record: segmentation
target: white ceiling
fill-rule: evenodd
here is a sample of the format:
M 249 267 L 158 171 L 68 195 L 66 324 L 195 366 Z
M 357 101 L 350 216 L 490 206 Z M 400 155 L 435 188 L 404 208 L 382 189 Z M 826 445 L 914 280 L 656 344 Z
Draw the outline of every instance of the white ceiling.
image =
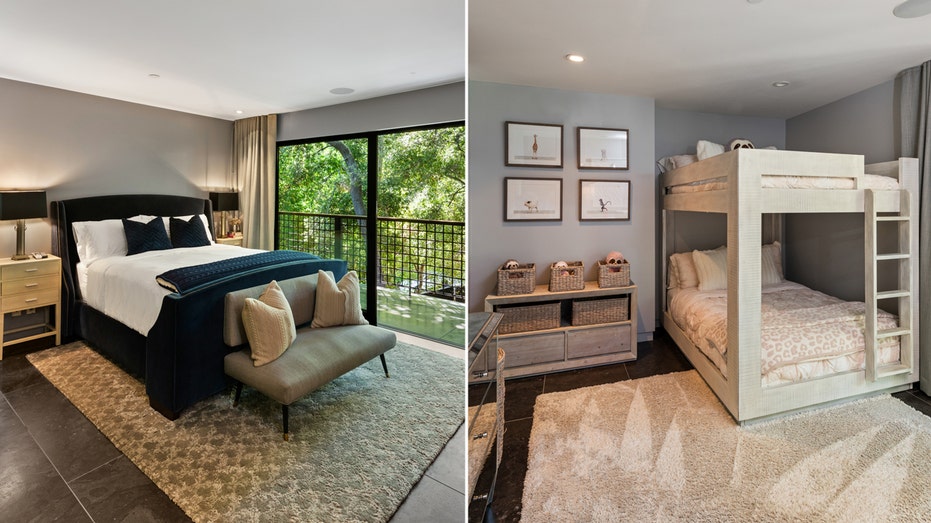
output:
M 474 80 L 650 97 L 661 107 L 727 114 L 788 118 L 892 79 L 898 71 L 931 59 L 931 16 L 913 19 L 895 19 L 891 10 L 903 0 L 764 0 L 756 5 L 741 0 L 469 0 L 469 78 Z M 563 58 L 568 53 L 579 53 L 587 58 L 583 64 L 572 64 Z M 771 83 L 783 80 L 791 82 L 788 87 L 774 88 Z
M 264 114 L 287 112 L 388 95 L 465 79 L 465 8 L 463 0 L 355 0 L 340 2 L 313 0 L 42 0 L 1 0 L 0 11 L 0 77 L 229 120 Z M 341 87 L 356 89 L 351 95 L 334 95 L 328 91 Z

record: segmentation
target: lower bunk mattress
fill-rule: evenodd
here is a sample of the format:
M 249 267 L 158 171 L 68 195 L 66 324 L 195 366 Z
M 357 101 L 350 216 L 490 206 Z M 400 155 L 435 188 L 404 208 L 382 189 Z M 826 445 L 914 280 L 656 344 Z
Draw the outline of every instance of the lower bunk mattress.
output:
M 761 298 L 761 373 L 763 387 L 796 382 L 845 371 L 863 370 L 865 362 L 865 304 L 861 302 L 847 302 L 795 283 L 789 281 L 763 287 Z M 696 288 L 678 289 L 669 302 L 669 313 L 679 327 L 699 350 L 727 377 L 727 290 L 701 291 Z M 899 343 L 896 337 L 882 341 L 878 349 L 879 364 L 899 362 Z M 897 317 L 881 310 L 878 315 L 877 329 L 889 329 L 897 326 Z

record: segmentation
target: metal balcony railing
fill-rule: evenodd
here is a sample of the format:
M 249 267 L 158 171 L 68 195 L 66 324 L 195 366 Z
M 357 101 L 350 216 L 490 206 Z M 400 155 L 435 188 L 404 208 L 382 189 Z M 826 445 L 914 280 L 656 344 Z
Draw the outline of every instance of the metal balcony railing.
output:
M 464 222 L 378 217 L 377 222 L 377 287 L 406 290 L 410 294 L 419 294 L 464 302 L 465 234 Z M 278 212 L 279 235 L 278 248 L 308 252 L 326 258 L 338 258 L 347 260 L 348 266 L 358 272 L 362 283 L 367 281 L 365 247 L 367 230 L 364 216 L 287 212 Z

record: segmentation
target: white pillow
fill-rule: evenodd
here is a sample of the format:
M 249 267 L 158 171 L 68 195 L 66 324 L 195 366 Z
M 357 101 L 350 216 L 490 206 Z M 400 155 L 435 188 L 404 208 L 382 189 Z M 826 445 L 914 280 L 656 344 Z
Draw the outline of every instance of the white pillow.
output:
M 121 219 L 116 219 L 107 220 L 76 222 L 72 223 L 72 227 L 80 262 L 89 267 L 93 262 L 99 259 L 115 256 L 127 256 L 128 247 Z M 127 219 L 144 223 L 148 223 L 154 216 L 138 215 Z
M 693 260 L 698 277 L 698 286 L 699 290 L 703 291 L 723 289 L 727 289 L 727 251 L 725 245 L 716 249 L 707 251 L 701 251 L 695 250 L 692 254 Z
M 724 153 L 725 149 L 724 145 L 704 140 L 699 140 L 696 147 L 697 153 L 697 159 L 702 160 Z
M 685 155 L 666 156 L 657 161 L 661 169 L 661 172 L 664 173 L 669 171 L 698 161 L 697 155 Z
M 781 260 L 781 246 L 779 242 L 776 242 L 762 246 L 761 259 L 761 285 L 771 285 L 780 283 L 784 281 L 784 275 Z

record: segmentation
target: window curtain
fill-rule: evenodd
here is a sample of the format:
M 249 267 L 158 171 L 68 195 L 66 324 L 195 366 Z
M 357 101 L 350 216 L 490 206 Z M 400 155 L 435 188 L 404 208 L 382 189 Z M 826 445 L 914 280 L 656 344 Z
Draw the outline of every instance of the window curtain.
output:
M 240 193 L 240 206 L 243 222 L 243 246 L 252 248 L 270 250 L 275 249 L 274 238 L 276 164 L 277 115 L 266 115 L 234 121 L 232 155 Z
M 919 66 L 904 70 L 898 75 L 896 84 L 898 89 L 901 142 L 900 151 L 902 157 L 914 157 L 919 159 L 920 185 L 919 208 L 919 297 L 920 389 L 927 394 L 931 394 L 931 237 L 931 174 L 931 111 L 928 106 L 931 102 L 931 60 Z

